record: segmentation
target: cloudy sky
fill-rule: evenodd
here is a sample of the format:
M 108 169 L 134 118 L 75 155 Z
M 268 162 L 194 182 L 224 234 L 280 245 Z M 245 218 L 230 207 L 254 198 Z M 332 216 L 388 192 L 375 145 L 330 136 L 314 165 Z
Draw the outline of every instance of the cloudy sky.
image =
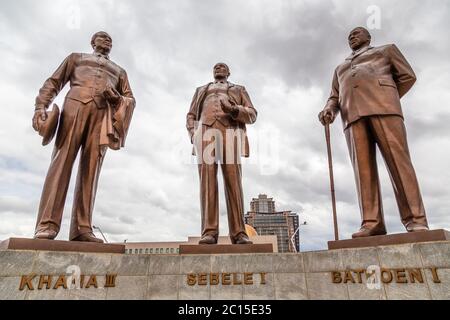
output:
M 450 138 L 448 126 L 450 119 L 450 64 L 449 53 L 450 3 L 445 0 L 386 1 L 214 0 L 129 1 L 95 0 L 31 1 L 33 0 L 0 1 L 0 87 L 2 124 L 0 128 L 0 238 L 32 237 L 41 193 L 53 146 L 41 147 L 41 139 L 31 126 L 35 97 L 44 81 L 70 52 L 90 52 L 90 37 L 95 31 L 106 30 L 114 38 L 111 59 L 126 69 L 137 101 L 137 105 L 125 149 L 108 152 L 101 174 L 93 221 L 101 227 L 109 241 L 181 241 L 200 232 L 199 193 L 197 170 L 190 157 L 190 144 L 185 127 L 185 118 L 194 90 L 212 79 L 212 66 L 219 61 L 227 62 L 231 69 L 230 81 L 245 85 L 259 114 L 257 122 L 249 129 L 251 157 L 244 165 L 244 192 L 247 211 L 251 199 L 263 192 L 274 198 L 278 209 L 296 211 L 307 225 L 301 227 L 301 250 L 325 249 L 327 241 L 333 239 L 332 217 L 329 190 L 328 169 L 323 128 L 317 120 L 317 114 L 326 102 L 334 69 L 350 53 L 346 41 L 349 30 L 359 25 L 372 27 L 373 46 L 395 42 L 419 76 L 416 85 L 402 100 L 412 157 L 420 184 L 431 228 L 450 228 L 450 171 L 448 167 L 450 152 Z M 352 170 L 343 136 L 341 122 L 337 121 L 332 129 L 336 189 L 340 235 L 346 239 L 359 228 L 360 218 Z M 393 193 L 383 161 L 379 158 L 387 228 L 390 233 L 403 232 Z M 73 181 L 68 194 L 62 229 L 57 239 L 67 239 L 73 190 Z M 228 234 L 223 192 L 221 187 L 221 235 Z M 67 89 L 54 101 L 61 106 Z

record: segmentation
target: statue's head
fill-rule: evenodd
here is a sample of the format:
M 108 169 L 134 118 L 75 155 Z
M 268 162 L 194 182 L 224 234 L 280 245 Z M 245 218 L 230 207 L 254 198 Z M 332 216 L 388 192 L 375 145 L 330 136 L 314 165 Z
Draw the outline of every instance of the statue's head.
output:
M 350 47 L 353 51 L 357 50 L 366 45 L 369 45 L 371 41 L 371 36 L 369 32 L 366 28 L 362 27 L 355 27 L 349 34 L 348 38 L 348 42 Z
M 219 62 L 213 67 L 213 71 L 214 77 L 216 80 L 224 80 L 228 78 L 230 74 L 229 68 L 225 63 Z
M 109 54 L 112 48 L 112 40 L 111 36 L 107 33 L 103 31 L 101 31 L 94 34 L 91 39 L 91 45 L 96 52 L 101 52 L 105 54 Z

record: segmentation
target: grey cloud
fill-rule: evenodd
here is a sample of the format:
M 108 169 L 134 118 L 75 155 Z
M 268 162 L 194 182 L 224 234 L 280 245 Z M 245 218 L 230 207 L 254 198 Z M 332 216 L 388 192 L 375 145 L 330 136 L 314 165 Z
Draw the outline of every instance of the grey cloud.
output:
M 28 214 L 35 211 L 34 204 L 33 202 L 19 197 L 9 196 L 0 196 L 0 213 L 3 212 L 15 212 L 24 214 Z
M 120 216 L 119 219 L 119 221 L 126 224 L 130 224 L 132 225 L 136 223 L 136 220 L 133 218 L 129 216 Z

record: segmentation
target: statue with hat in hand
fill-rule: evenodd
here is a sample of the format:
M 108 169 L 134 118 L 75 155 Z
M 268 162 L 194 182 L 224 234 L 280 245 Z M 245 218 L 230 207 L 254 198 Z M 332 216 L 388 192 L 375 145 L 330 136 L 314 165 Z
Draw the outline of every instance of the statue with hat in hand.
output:
M 53 239 L 59 234 L 63 211 L 73 165 L 79 152 L 81 153 L 73 204 L 69 240 L 73 241 L 104 242 L 93 235 L 92 222 L 92 215 L 99 175 L 107 147 L 117 150 L 123 147 L 135 105 L 135 101 L 125 70 L 110 60 L 109 56 L 112 46 L 112 38 L 105 32 L 97 32 L 92 36 L 91 43 L 94 53 L 72 53 L 62 63 L 49 79 L 45 81 L 36 99 L 33 127 L 43 138 L 43 145 L 48 144 L 56 133 L 54 150 L 42 193 L 34 237 L 38 239 Z M 70 89 L 67 95 L 60 115 L 59 108 L 55 105 L 50 113 L 47 108 L 58 94 L 69 81 Z

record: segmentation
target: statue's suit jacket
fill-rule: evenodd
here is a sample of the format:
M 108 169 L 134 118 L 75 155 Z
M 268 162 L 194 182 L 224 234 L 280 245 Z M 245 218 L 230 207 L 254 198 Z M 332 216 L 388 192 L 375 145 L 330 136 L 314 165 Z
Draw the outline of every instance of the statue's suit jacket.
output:
M 327 103 L 327 106 L 341 112 L 341 116 L 345 129 L 352 123 L 365 116 L 376 115 L 394 115 L 403 116 L 400 103 L 400 99 L 412 87 L 416 80 L 415 75 L 411 67 L 399 50 L 394 44 L 377 47 L 366 47 L 348 57 L 345 61 L 336 68 L 333 79 L 331 93 Z
M 249 144 L 246 132 L 246 124 L 251 124 L 255 122 L 257 117 L 257 112 L 252 103 L 245 87 L 228 82 L 228 97 L 234 102 L 238 108 L 238 112 L 236 115 L 232 115 L 230 121 L 234 128 L 240 128 L 243 136 L 241 140 L 242 144 L 241 152 L 242 152 L 241 156 L 248 157 L 249 155 Z M 208 90 L 208 87 L 213 83 L 209 83 L 205 85 L 197 88 L 191 103 L 190 109 L 187 115 L 187 121 L 186 126 L 188 130 L 196 129 L 196 122 L 200 121 L 202 110 L 202 106 Z
M 72 53 L 67 57 L 49 79 L 47 79 L 40 90 L 35 103 L 36 107 L 47 108 L 53 100 L 68 82 L 70 82 L 70 89 L 66 96 L 65 105 L 72 104 L 79 102 L 85 105 L 92 102 L 100 109 L 108 109 L 103 120 L 100 138 L 100 143 L 108 146 L 112 149 L 116 150 L 124 146 L 126 137 L 131 120 L 135 105 L 135 100 L 128 79 L 126 71 L 107 57 L 106 59 L 101 59 L 98 53 L 91 54 L 87 53 Z M 115 87 L 121 96 L 120 101 L 117 106 L 113 109 L 105 99 L 104 92 L 107 86 Z M 60 131 L 59 135 L 65 136 L 68 133 Z

